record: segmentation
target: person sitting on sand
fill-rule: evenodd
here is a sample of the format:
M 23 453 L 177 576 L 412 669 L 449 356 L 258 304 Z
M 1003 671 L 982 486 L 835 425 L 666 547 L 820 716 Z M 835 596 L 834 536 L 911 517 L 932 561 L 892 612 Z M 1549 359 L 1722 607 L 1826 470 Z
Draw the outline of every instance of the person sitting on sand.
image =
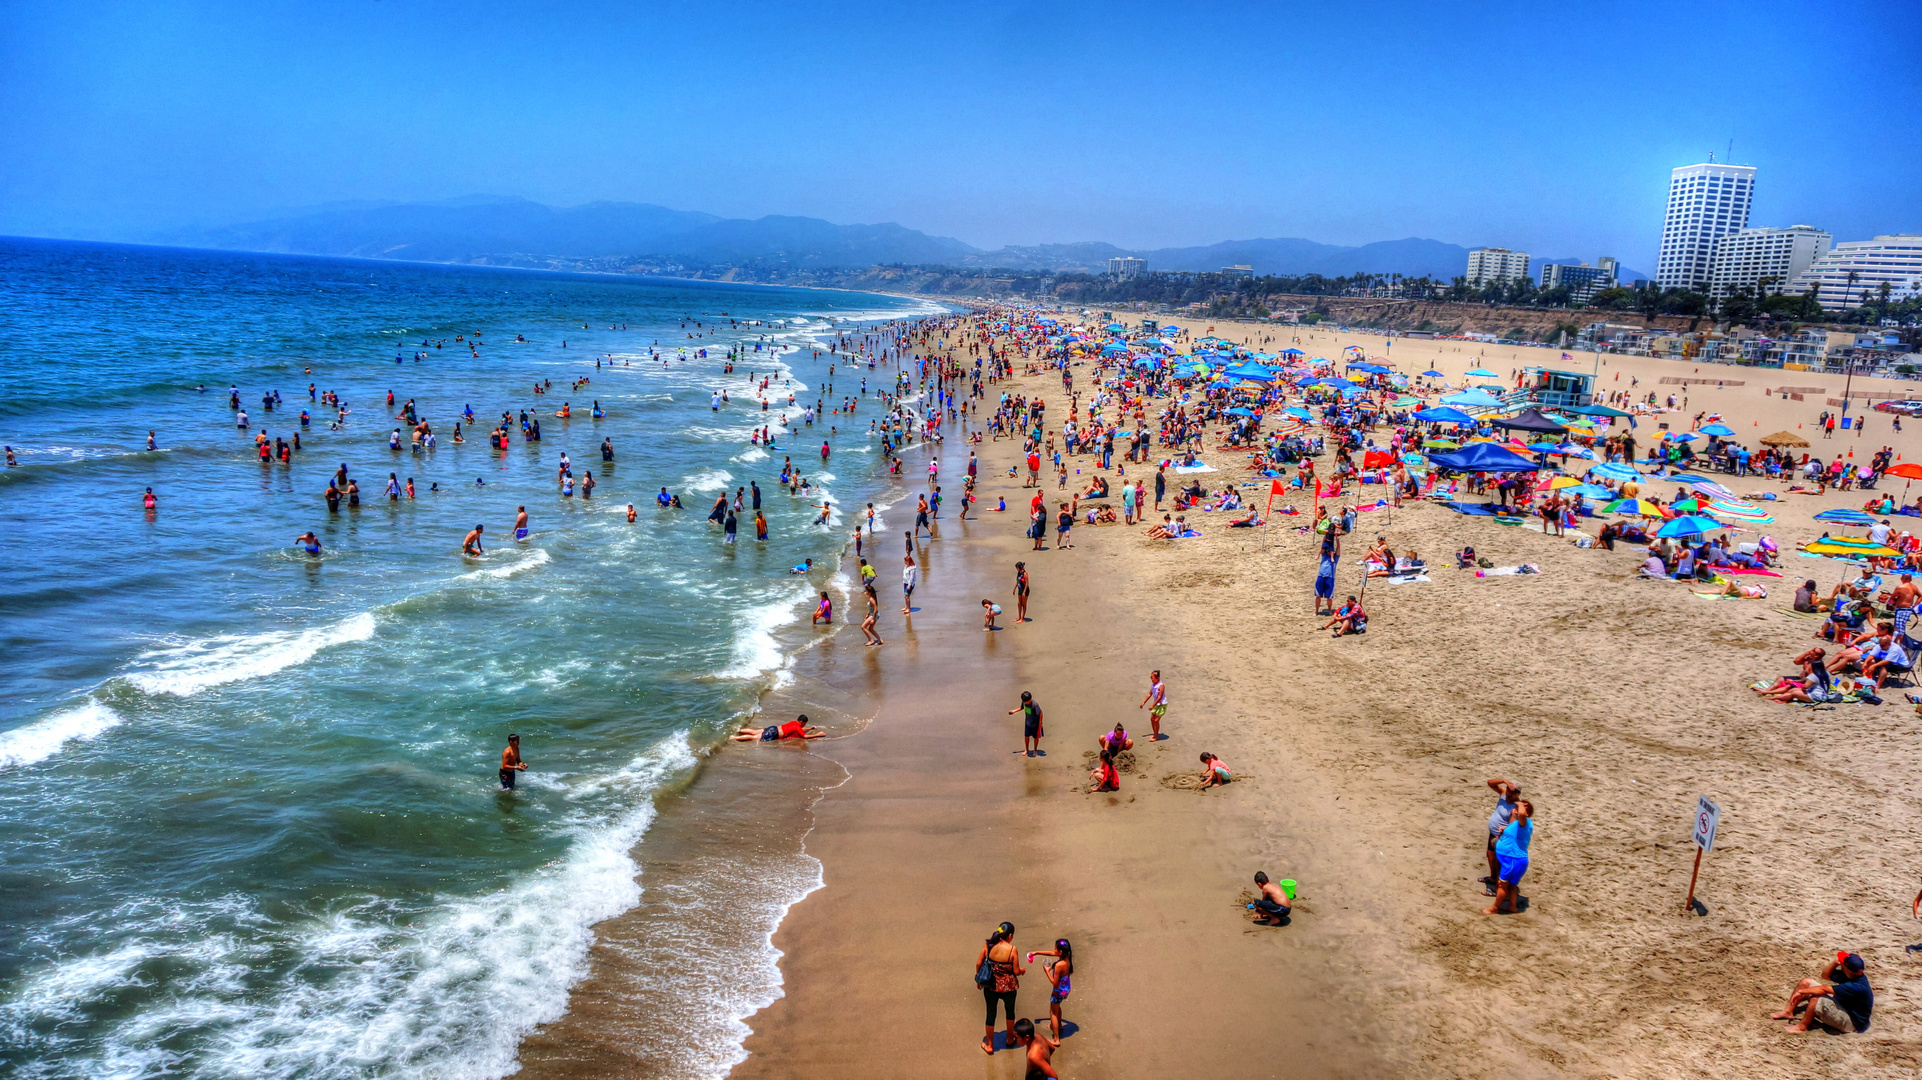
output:
M 1668 575 L 1668 568 L 1658 553 L 1651 550 L 1643 565 L 1637 573 L 1642 577 L 1656 579 L 1666 579 Z
M 1319 629 L 1326 630 L 1334 627 L 1333 637 L 1338 638 L 1346 634 L 1359 634 L 1365 632 L 1367 615 L 1355 596 L 1350 594 L 1346 601 Z
M 1201 764 L 1200 785 L 1201 790 L 1216 786 L 1223 786 L 1233 781 L 1232 773 L 1223 761 L 1210 752 L 1203 752 L 1198 756 Z
M 1768 1018 L 1789 1021 L 1788 1031 L 1806 1032 L 1816 1023 L 1842 1034 L 1866 1032 L 1869 1028 L 1873 1006 L 1873 991 L 1866 977 L 1864 961 L 1857 953 L 1838 952 L 1817 978 L 1805 978 L 1799 981 L 1783 1009 Z M 1795 1022 L 1797 1011 L 1803 1011 L 1799 1023 Z
M 761 728 L 751 727 L 742 727 L 730 737 L 731 741 L 750 742 L 775 742 L 788 739 L 812 739 L 824 737 L 826 732 L 817 726 L 809 725 L 807 716 L 803 714 L 793 721 L 778 725 L 770 725 Z
M 1292 900 L 1280 886 L 1270 881 L 1265 872 L 1259 871 L 1253 876 L 1259 895 L 1249 907 L 1255 912 L 1251 920 L 1259 925 L 1286 926 L 1290 921 L 1292 910 Z
M 1808 613 L 1815 613 L 1821 610 L 1816 596 L 1817 588 L 1816 581 L 1809 579 L 1796 591 L 1792 609 L 1797 612 Z
M 1895 638 L 1890 624 L 1884 623 L 1879 626 L 1876 638 L 1862 649 L 1860 659 L 1863 677 L 1876 689 L 1880 689 L 1882 681 L 1889 676 L 1903 674 L 1911 669 L 1913 661 L 1910 655 Z
M 1105 476 L 1096 475 L 1092 480 L 1089 487 L 1085 492 L 1079 493 L 1081 497 L 1094 498 L 1109 496 L 1109 484 Z
M 1100 751 L 1098 765 L 1089 773 L 1094 784 L 1089 788 L 1090 793 L 1119 791 L 1119 774 L 1114 763 L 1114 756 L 1111 751 L 1104 749 Z
M 1164 514 L 1163 522 L 1150 528 L 1147 532 L 1147 537 L 1153 539 L 1165 539 L 1174 538 L 1178 535 L 1174 530 L 1171 515 Z

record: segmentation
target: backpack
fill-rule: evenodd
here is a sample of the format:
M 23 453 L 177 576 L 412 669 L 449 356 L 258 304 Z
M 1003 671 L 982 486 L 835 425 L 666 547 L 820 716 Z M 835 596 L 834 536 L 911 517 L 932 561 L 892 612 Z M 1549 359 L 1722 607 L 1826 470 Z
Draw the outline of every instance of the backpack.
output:
M 994 974 L 991 961 L 984 955 L 975 973 L 974 980 L 978 988 L 985 990 L 992 988 L 994 981 Z

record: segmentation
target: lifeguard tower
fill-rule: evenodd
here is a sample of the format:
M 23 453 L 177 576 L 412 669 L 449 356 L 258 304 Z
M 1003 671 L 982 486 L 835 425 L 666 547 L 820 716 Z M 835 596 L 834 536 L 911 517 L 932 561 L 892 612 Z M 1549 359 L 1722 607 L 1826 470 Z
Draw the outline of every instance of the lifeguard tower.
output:
M 1523 368 L 1520 390 L 1526 401 L 1541 406 L 1566 408 L 1590 405 L 1593 397 L 1592 390 L 1594 375 L 1536 367 Z

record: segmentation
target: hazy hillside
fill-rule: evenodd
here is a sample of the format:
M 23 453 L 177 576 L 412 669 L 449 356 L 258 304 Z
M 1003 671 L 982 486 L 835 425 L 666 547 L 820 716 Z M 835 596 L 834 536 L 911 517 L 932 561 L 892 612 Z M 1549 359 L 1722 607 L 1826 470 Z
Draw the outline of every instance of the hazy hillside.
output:
M 748 221 L 639 203 L 604 202 L 558 209 L 515 197 L 470 196 L 427 204 L 338 204 L 297 212 L 283 218 L 158 236 L 159 242 L 230 249 L 446 262 L 497 261 L 511 257 L 568 260 L 651 257 L 703 268 L 763 264 L 802 268 L 843 268 L 893 264 L 1027 271 L 1105 271 L 1110 257 L 1130 255 L 1144 259 L 1151 270 L 1208 272 L 1243 263 L 1263 275 L 1390 273 L 1450 279 L 1465 272 L 1468 248 L 1417 237 L 1347 248 L 1299 238 L 1237 240 L 1196 247 L 1130 251 L 1104 242 L 1012 246 L 985 252 L 954 238 L 932 236 L 897 224 L 839 225 L 815 218 L 770 216 Z

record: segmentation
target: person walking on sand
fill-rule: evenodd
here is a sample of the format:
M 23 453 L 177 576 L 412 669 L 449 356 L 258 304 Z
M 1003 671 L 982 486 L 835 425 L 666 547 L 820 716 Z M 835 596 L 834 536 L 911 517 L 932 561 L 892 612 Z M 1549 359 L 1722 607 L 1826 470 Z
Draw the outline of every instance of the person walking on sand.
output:
M 520 740 L 518 734 L 509 734 L 507 747 L 502 751 L 499 773 L 499 779 L 503 790 L 515 790 L 518 773 L 526 770 L 527 766 L 521 757 L 519 744 Z
M 1015 1009 L 1019 977 L 1026 972 L 1019 962 L 1019 954 L 1011 939 L 1015 929 L 1012 923 L 1004 921 L 997 926 L 984 945 L 977 959 L 975 981 L 983 992 L 986 1006 L 985 1034 L 980 1046 L 984 1053 L 991 1056 L 995 1050 L 993 1042 L 997 1003 L 1005 1009 L 1007 1044 L 1014 1046 L 1016 1020 Z
M 1024 741 L 1023 748 L 1024 756 L 1034 757 L 1040 752 L 1039 741 L 1043 734 L 1043 714 L 1038 704 L 1034 702 L 1031 692 L 1023 691 L 1020 703 L 1015 709 L 1008 710 L 1008 716 L 1020 712 L 1023 716 Z
M 885 644 L 876 630 L 878 618 L 878 597 L 874 584 L 870 581 L 862 587 L 867 610 L 861 626 L 868 646 L 877 646 Z
M 1479 879 L 1485 886 L 1485 895 L 1492 897 L 1496 895 L 1499 868 L 1495 849 L 1497 840 L 1512 818 L 1515 807 L 1520 798 L 1520 787 L 1501 778 L 1493 778 L 1486 781 L 1488 787 L 1497 794 L 1498 800 L 1487 821 L 1486 858 L 1489 874 Z
M 1152 730 L 1150 741 L 1159 741 L 1163 738 L 1160 729 L 1167 707 L 1166 689 L 1159 670 L 1151 671 L 1149 690 L 1137 709 L 1151 706 L 1149 713 Z
M 1519 885 L 1529 866 L 1529 847 L 1533 834 L 1532 805 L 1526 798 L 1517 801 L 1511 820 L 1503 829 L 1496 843 L 1496 853 L 1500 866 L 1495 903 L 1484 909 L 1483 913 L 1489 915 L 1519 912 Z
M 903 583 L 904 600 L 902 611 L 903 615 L 912 615 L 912 594 L 918 583 L 919 571 L 912 554 L 904 556 Z
M 1030 593 L 1029 577 L 1025 568 L 1025 562 L 1018 561 L 1015 566 L 1016 570 L 1013 593 L 1017 601 L 1017 623 L 1024 623 L 1030 621 L 1027 615 L 1027 611 Z

